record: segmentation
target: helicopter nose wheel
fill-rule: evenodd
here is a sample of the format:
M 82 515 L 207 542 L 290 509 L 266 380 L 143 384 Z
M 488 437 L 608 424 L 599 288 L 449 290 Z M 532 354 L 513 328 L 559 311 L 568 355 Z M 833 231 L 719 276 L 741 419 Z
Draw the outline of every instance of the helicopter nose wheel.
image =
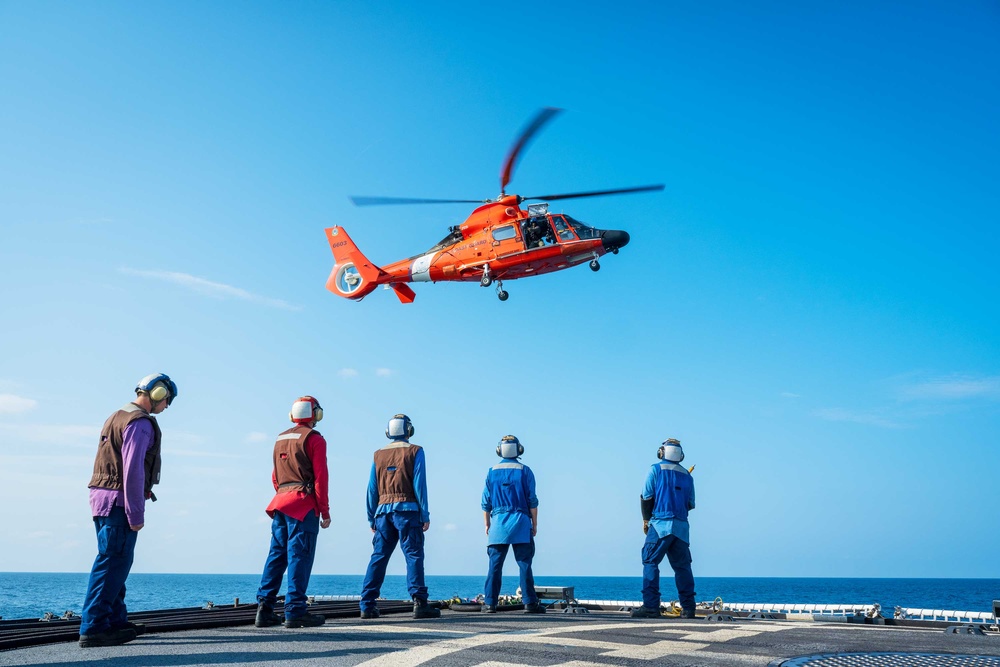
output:
M 503 290 L 502 281 L 498 280 L 496 290 L 497 296 L 500 301 L 505 301 L 508 299 L 509 295 L 507 291 Z
M 600 266 L 599 262 L 595 259 L 589 263 L 589 265 L 590 269 L 595 272 L 599 271 L 601 267 Z
M 484 265 L 483 274 L 480 281 L 482 287 L 486 287 L 490 286 L 493 282 L 493 278 L 490 272 L 488 265 Z

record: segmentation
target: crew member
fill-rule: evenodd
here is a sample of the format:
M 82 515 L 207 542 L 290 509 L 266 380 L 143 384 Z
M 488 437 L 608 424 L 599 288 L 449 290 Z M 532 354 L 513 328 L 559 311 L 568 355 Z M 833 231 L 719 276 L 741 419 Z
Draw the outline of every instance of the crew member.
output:
M 630 616 L 641 618 L 660 617 L 659 564 L 666 555 L 673 570 L 681 608 L 681 618 L 695 618 L 695 587 L 691 564 L 688 512 L 695 508 L 695 493 L 693 479 L 689 471 L 680 465 L 684 458 L 684 453 L 678 440 L 670 438 L 661 445 L 657 453 L 659 461 L 651 466 L 641 497 L 641 507 L 646 540 L 642 551 L 643 573 L 643 606 L 632 611 Z
M 293 403 L 289 417 L 295 425 L 278 436 L 274 447 L 272 480 L 276 493 L 266 510 L 272 519 L 270 548 L 257 594 L 258 606 L 255 624 L 258 628 L 279 625 L 283 620 L 273 612 L 284 573 L 288 570 L 288 583 L 284 606 L 284 625 L 288 628 L 314 627 L 324 624 L 325 616 L 307 612 L 307 589 L 315 556 L 317 537 L 320 527 L 327 529 L 331 524 L 328 491 L 327 443 L 314 426 L 323 418 L 323 410 L 316 398 L 304 395 Z
M 79 643 L 81 647 L 112 646 L 132 641 L 143 628 L 128 621 L 125 602 L 126 582 L 133 561 L 137 535 L 144 525 L 145 499 L 156 500 L 151 488 L 159 482 L 160 466 L 161 432 L 154 415 L 163 412 L 177 396 L 177 386 L 166 374 L 152 374 L 141 379 L 135 388 L 136 399 L 113 413 L 106 421 L 101 431 L 92 477 L 89 483 L 89 500 L 98 540 L 98 554 L 94 562 L 82 611 Z
M 514 435 L 507 435 L 502 438 L 495 452 L 503 460 L 488 470 L 481 503 L 484 515 L 490 563 L 485 586 L 483 612 L 495 613 L 501 586 L 503 565 L 508 552 L 508 546 L 512 545 L 515 559 L 519 568 L 522 599 L 525 603 L 525 613 L 545 613 L 545 608 L 539 602 L 535 591 L 531 564 L 535 549 L 533 539 L 537 531 L 537 501 L 534 475 L 529 467 L 518 461 L 525 449 Z
M 423 448 L 409 442 L 415 431 L 410 419 L 405 414 L 397 414 L 389 420 L 385 434 L 392 442 L 375 452 L 367 492 L 367 516 L 373 535 L 373 553 L 365 576 L 360 604 L 360 617 L 366 619 L 378 618 L 379 612 L 376 605 L 390 558 L 398 542 L 406 560 L 408 592 L 414 603 L 414 618 L 435 618 L 440 616 L 440 610 L 429 606 L 427 589 L 424 578 L 424 534 L 430 527 Z

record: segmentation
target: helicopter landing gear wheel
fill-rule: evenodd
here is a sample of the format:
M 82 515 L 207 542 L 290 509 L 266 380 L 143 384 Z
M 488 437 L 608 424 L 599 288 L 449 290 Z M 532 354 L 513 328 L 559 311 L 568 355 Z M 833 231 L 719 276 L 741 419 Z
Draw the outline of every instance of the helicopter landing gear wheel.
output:
M 591 270 L 595 272 L 599 271 L 601 267 L 600 266 L 599 262 L 595 259 L 596 260 L 592 260 L 589 264 Z
M 611 252 L 616 255 L 619 253 L 619 248 L 615 247 L 616 248 L 613 248 Z
M 490 286 L 493 282 L 493 278 L 490 272 L 488 265 L 484 265 L 483 275 L 480 282 L 482 287 L 486 287 Z
M 507 291 L 503 290 L 502 281 L 498 280 L 496 290 L 497 296 L 500 301 L 505 301 L 508 299 L 509 295 Z

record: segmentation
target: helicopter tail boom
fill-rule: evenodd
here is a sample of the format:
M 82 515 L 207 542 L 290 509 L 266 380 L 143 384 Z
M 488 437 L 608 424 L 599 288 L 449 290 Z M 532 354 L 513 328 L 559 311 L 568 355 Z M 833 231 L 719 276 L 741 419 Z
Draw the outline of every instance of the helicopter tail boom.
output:
M 360 300 L 376 288 L 381 277 L 386 274 L 376 265 L 366 258 L 357 247 L 343 228 L 337 226 L 325 229 L 328 242 L 336 262 L 326 284 L 327 289 L 337 295 L 354 300 Z

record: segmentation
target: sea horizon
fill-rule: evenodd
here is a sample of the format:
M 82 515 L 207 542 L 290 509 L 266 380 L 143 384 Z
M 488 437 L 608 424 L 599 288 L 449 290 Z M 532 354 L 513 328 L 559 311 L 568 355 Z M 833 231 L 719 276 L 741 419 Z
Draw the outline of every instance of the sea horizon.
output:
M 727 602 L 788 604 L 799 603 L 826 604 L 880 604 L 884 615 L 891 616 L 895 607 L 991 612 L 993 599 L 1000 599 L 1000 578 L 922 577 L 726 577 L 696 576 L 696 597 L 699 602 L 721 598 Z M 126 602 L 130 611 L 204 606 L 209 601 L 216 605 L 255 602 L 260 573 L 219 574 L 211 573 L 155 573 L 133 572 L 128 579 Z M 79 615 L 90 572 L 0 572 L 0 618 L 38 618 L 48 612 L 60 615 L 68 611 Z M 534 577 L 538 586 L 574 586 L 576 599 L 634 601 L 641 600 L 641 576 L 543 575 Z M 482 592 L 486 573 L 479 575 L 426 575 L 431 599 L 472 598 Z M 310 595 L 359 595 L 363 579 L 363 574 L 312 574 L 308 590 Z M 384 599 L 408 599 L 405 575 L 388 575 L 381 591 Z M 669 573 L 660 580 L 664 603 L 677 597 Z M 515 572 L 506 572 L 501 593 L 513 594 L 519 583 Z

